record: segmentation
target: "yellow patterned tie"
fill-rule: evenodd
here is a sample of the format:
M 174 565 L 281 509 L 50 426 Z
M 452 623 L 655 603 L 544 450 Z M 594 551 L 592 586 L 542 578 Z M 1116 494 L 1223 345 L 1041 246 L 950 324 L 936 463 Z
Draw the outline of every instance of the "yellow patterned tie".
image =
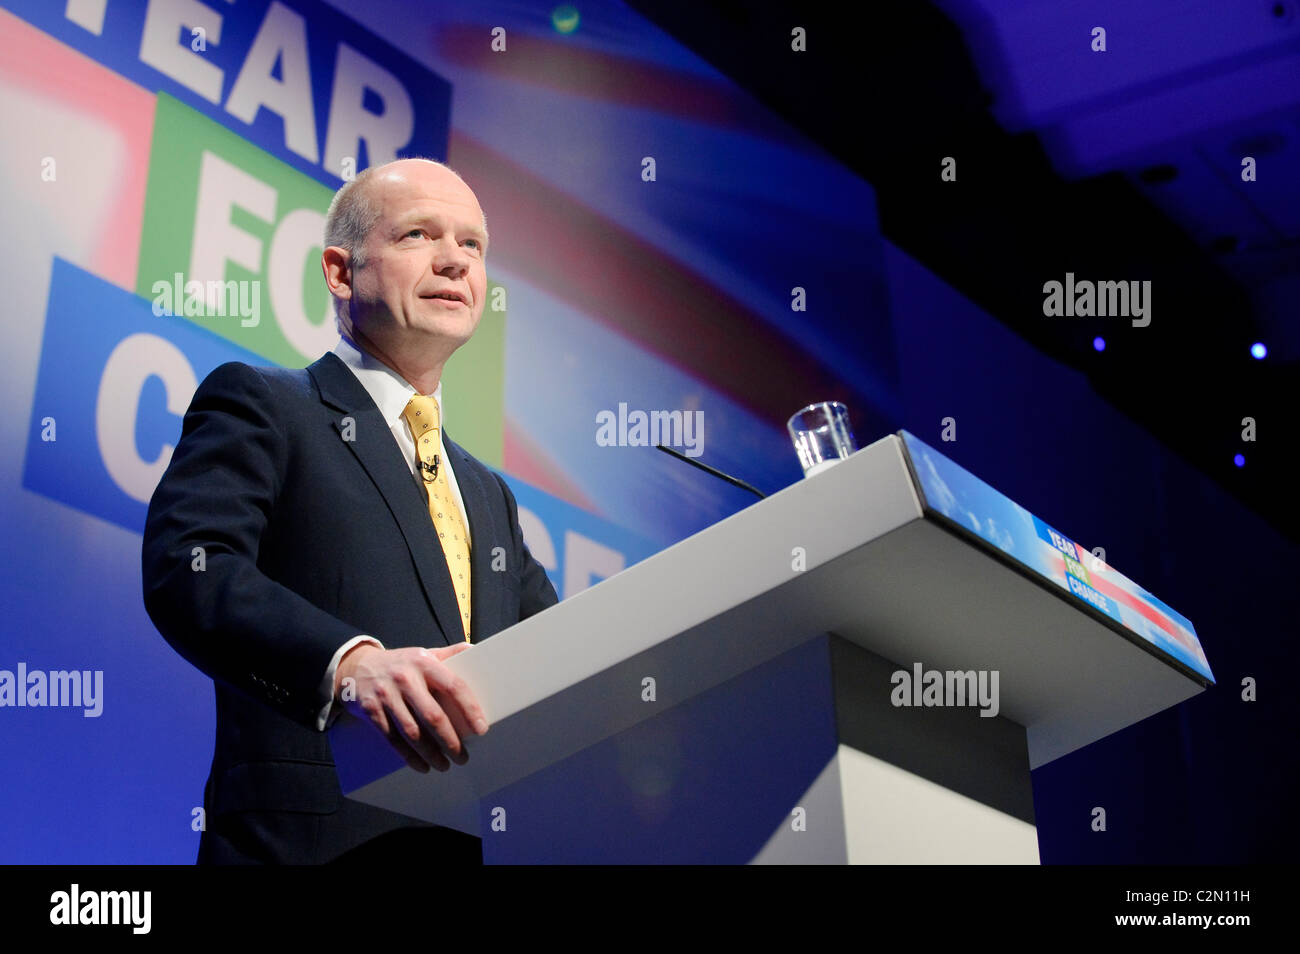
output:
M 437 401 L 433 397 L 416 394 L 410 400 L 403 413 L 414 437 L 428 499 L 429 511 L 442 546 L 458 601 L 466 642 L 470 641 L 470 595 L 471 575 L 468 536 L 462 515 L 450 490 L 446 463 L 439 458 L 440 413 Z

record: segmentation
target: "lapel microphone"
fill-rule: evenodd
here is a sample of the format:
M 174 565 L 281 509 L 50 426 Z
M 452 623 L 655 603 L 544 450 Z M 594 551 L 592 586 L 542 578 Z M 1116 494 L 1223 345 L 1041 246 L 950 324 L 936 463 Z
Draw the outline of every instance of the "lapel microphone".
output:
M 422 460 L 420 462 L 422 472 L 425 482 L 431 482 L 436 481 L 439 465 L 439 455 L 435 454 L 431 464 Z

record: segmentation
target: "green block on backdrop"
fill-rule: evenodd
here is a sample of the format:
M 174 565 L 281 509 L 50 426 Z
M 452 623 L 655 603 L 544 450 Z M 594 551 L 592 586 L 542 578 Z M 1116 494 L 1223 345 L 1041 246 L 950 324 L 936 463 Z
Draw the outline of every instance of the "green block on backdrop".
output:
M 504 422 L 504 374 L 507 310 L 493 311 L 491 307 L 498 283 L 488 280 L 487 303 L 473 337 L 453 355 L 446 365 L 442 376 L 444 400 L 450 422 L 449 430 L 454 440 L 486 464 L 499 470 L 503 469 Z

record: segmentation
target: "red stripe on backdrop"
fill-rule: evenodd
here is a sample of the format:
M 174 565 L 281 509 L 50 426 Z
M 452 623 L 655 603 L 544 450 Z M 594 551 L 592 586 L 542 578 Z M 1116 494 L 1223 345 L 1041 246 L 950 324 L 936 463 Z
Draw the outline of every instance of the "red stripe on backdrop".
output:
M 604 516 L 603 512 L 565 473 L 552 457 L 518 427 L 508 414 L 504 420 L 503 447 L 503 466 L 508 473 L 549 494 L 599 516 Z
M 462 24 L 438 29 L 431 43 L 438 57 L 447 62 L 490 74 L 494 77 L 619 106 L 660 111 L 675 118 L 769 137 L 778 141 L 788 140 L 792 131 L 722 78 L 713 79 L 621 55 L 589 49 L 566 40 L 512 33 L 508 37 L 508 55 L 492 51 L 488 38 L 490 26 Z
M 60 180 L 42 182 L 40 161 L 66 131 L 57 118 L 49 116 L 39 140 L 23 144 L 32 161 L 28 168 L 33 188 L 57 192 L 61 183 L 82 178 L 111 183 L 111 197 L 104 207 L 86 208 L 79 214 L 89 228 L 99 231 L 88 255 L 82 256 L 69 247 L 57 251 L 96 275 L 130 292 L 135 290 L 156 96 L 5 11 L 0 10 L 0 84 L 37 106 L 52 103 L 80 116 L 87 128 L 103 127 L 116 133 L 121 150 L 114 167 L 109 167 L 110 157 L 82 151 L 52 156 Z M 10 128 L 5 135 L 15 135 L 20 131 Z M 57 208 L 59 203 L 52 197 L 50 207 Z
M 493 236 L 489 267 L 493 259 L 583 313 L 728 395 L 731 399 L 774 425 L 783 426 L 791 413 L 813 401 L 838 400 L 865 410 L 872 402 L 835 372 L 806 353 L 704 275 L 690 270 L 622 227 L 553 188 L 519 164 L 461 132 L 452 132 L 448 161 L 468 179 L 488 217 Z

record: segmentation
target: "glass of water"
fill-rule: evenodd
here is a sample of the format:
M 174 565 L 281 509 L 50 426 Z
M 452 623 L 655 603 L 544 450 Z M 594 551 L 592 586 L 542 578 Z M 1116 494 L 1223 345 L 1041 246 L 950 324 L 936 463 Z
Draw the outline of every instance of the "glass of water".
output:
M 806 478 L 814 475 L 847 457 L 857 449 L 851 429 L 847 407 L 839 402 L 822 402 L 807 406 L 794 414 L 789 420 L 787 426 Z

